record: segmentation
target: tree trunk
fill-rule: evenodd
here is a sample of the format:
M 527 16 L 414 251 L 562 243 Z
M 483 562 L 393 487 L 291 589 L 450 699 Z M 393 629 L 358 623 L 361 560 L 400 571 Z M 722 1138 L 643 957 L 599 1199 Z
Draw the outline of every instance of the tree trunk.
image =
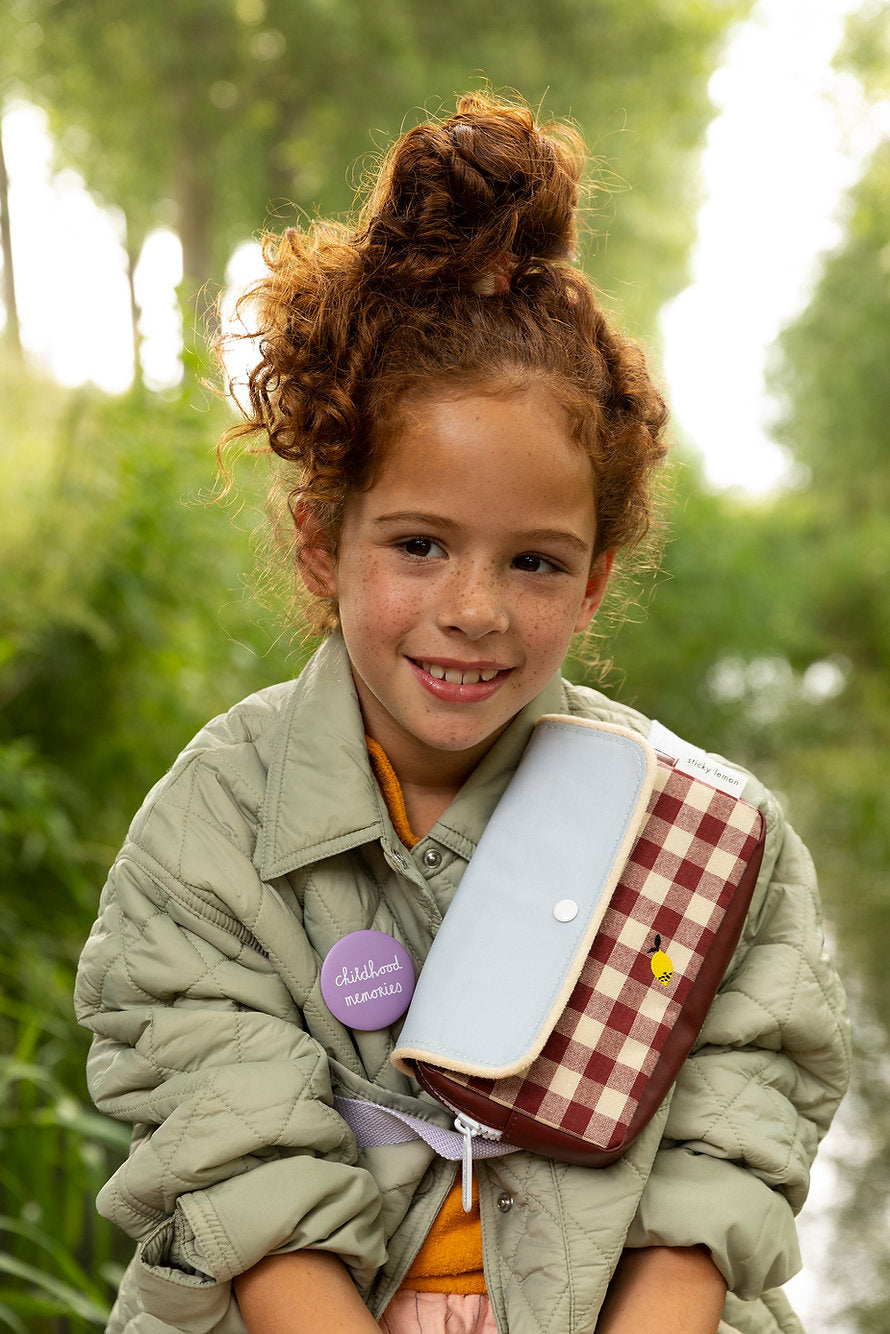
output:
M 141 353 L 143 340 L 139 325 L 139 310 L 135 290 L 134 274 L 140 251 L 132 244 L 130 223 L 126 221 L 125 249 L 127 260 L 127 276 L 130 304 L 130 311 L 133 346 L 133 364 L 134 386 L 140 390 L 144 384 L 143 370 Z
M 22 353 L 15 287 L 9 207 L 9 183 L 2 138 L 2 124 L 0 124 L 0 246 L 2 250 L 3 272 L 3 298 L 6 311 L 5 341 L 16 359 L 22 360 Z
M 202 360 L 207 360 L 207 348 L 215 333 L 214 324 L 217 284 L 212 283 L 212 242 L 215 202 L 212 188 L 204 177 L 204 169 L 197 156 L 185 152 L 176 183 L 176 199 L 179 214 L 178 229 L 183 251 L 183 275 L 182 296 L 185 345 Z

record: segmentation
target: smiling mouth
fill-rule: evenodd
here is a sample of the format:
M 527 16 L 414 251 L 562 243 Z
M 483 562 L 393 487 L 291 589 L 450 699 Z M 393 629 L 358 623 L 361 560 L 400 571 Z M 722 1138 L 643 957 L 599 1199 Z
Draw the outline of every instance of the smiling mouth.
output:
M 493 668 L 463 670 L 451 667 L 446 667 L 434 662 L 419 660 L 413 660 L 426 672 L 432 677 L 452 684 L 473 685 L 493 680 L 499 673 L 501 669 Z

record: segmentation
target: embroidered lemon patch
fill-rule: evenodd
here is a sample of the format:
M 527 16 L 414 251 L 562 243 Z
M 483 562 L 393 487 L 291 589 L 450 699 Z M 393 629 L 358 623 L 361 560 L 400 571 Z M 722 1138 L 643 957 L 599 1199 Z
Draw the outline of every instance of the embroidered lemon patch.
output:
M 661 936 L 656 933 L 654 946 L 646 952 L 652 954 L 651 969 L 656 980 L 665 986 L 671 981 L 673 974 L 673 965 L 671 959 L 661 948 Z

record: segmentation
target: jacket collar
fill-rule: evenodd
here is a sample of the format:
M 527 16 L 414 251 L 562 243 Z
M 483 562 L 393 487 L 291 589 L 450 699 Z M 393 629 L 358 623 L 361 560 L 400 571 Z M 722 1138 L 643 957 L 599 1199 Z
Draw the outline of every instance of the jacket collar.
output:
M 325 641 L 294 683 L 274 737 L 261 816 L 260 873 L 266 881 L 364 843 L 384 837 L 397 844 L 380 790 L 369 765 L 361 715 L 343 639 L 335 634 Z M 433 837 L 466 859 L 470 856 L 526 746 L 536 719 L 544 713 L 565 711 L 562 682 L 557 676 L 525 707 L 480 763 L 433 831 Z

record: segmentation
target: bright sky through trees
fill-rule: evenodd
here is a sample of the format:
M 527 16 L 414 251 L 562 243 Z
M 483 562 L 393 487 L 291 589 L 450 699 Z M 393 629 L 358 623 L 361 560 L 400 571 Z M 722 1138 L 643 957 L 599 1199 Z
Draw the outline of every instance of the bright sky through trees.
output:
M 859 7 L 859 0 L 761 0 L 750 21 L 738 27 L 730 40 L 723 65 L 712 76 L 709 92 L 720 113 L 710 127 L 702 167 L 707 197 L 699 216 L 699 237 L 692 261 L 692 285 L 664 310 L 665 367 L 676 419 L 705 456 L 706 476 L 716 487 L 739 485 L 754 493 L 765 492 L 787 475 L 787 458 L 768 437 L 771 406 L 763 390 L 764 357 L 782 327 L 805 306 L 818 271 L 819 255 L 842 239 L 838 202 L 862 172 L 864 160 L 890 126 L 886 107 L 868 112 L 856 79 L 831 67 L 847 14 Z
M 874 141 L 878 124 L 865 114 L 855 81 L 830 69 L 851 0 L 762 0 L 753 18 L 732 35 L 723 67 L 712 77 L 711 94 L 720 114 L 711 127 L 702 166 L 706 195 L 692 268 L 693 282 L 664 312 L 665 367 L 677 421 L 705 457 L 708 479 L 718 487 L 737 485 L 757 494 L 775 485 L 786 471 L 785 458 L 768 437 L 769 406 L 763 391 L 763 358 L 779 330 L 804 304 L 821 252 L 839 240 L 838 202 Z M 14 105 L 3 122 L 12 188 L 11 206 L 23 342 L 64 384 L 91 380 L 112 393 L 125 389 L 131 377 L 132 351 L 124 259 L 116 214 L 98 210 L 73 171 L 49 179 L 49 148 L 39 111 Z M 178 320 L 172 296 L 181 265 L 175 236 L 164 231 L 151 236 L 137 271 L 137 294 L 144 297 L 142 319 L 146 383 L 159 388 L 177 379 Z

